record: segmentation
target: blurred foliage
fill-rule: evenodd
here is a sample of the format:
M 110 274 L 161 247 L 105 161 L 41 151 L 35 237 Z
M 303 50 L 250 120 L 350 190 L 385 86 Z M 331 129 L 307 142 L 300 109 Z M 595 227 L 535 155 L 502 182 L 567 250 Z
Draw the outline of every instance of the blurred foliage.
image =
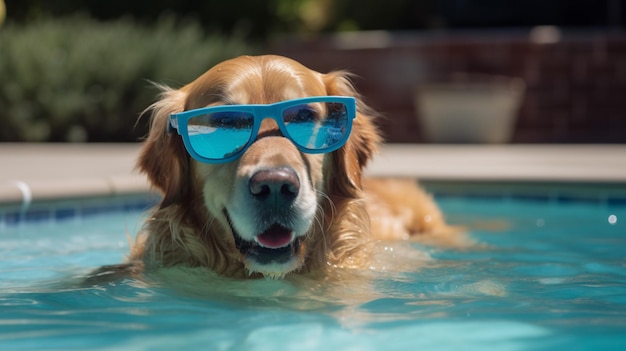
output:
M 433 28 L 464 28 L 523 27 L 539 25 L 548 25 L 582 27 L 589 26 L 593 27 L 610 25 L 615 28 L 623 27 L 623 20 L 626 16 L 626 6 L 620 5 L 623 0 L 506 0 L 316 0 L 229 0 L 223 1 L 171 0 L 7 0 L 8 19 L 26 22 L 48 16 L 65 16 L 80 11 L 100 20 L 116 19 L 122 16 L 130 16 L 144 24 L 149 24 L 164 14 L 174 14 L 178 17 L 198 21 L 207 32 L 229 32 L 237 31 L 249 39 L 258 40 L 274 39 L 284 33 L 311 36 L 329 32 L 348 30 L 409 30 Z
M 274 10 L 279 7 L 283 7 L 287 4 L 296 8 L 299 4 L 313 0 L 238 0 L 216 1 L 181 0 L 77 0 L 6 0 L 9 17 L 13 21 L 27 22 L 43 18 L 65 16 L 71 15 L 79 11 L 88 15 L 93 18 L 105 21 L 112 20 L 125 16 L 134 18 L 137 22 L 145 25 L 153 23 L 155 19 L 164 15 L 169 16 L 174 15 L 179 18 L 197 22 L 208 32 L 216 32 L 229 33 L 235 31 L 245 34 L 248 38 L 259 39 L 265 38 L 272 32 L 281 30 L 292 25 L 294 20 L 299 17 L 293 13 L 285 13 Z
M 0 141 L 134 141 L 146 133 L 147 117 L 136 125 L 140 112 L 153 102 L 158 92 L 148 80 L 177 87 L 189 82 L 216 63 L 228 58 L 250 52 L 250 46 L 236 36 L 207 35 L 196 21 L 177 21 L 171 17 L 162 17 L 149 26 L 137 25 L 130 17 L 107 22 L 96 21 L 86 16 L 74 16 L 69 18 L 40 20 L 25 24 L 6 23 L 0 31 Z
M 248 39 L 259 41 L 270 39 L 285 33 L 309 36 L 341 30 L 386 29 L 411 29 L 428 27 L 432 21 L 431 18 L 441 0 L 248 0 L 207 1 L 189 0 L 54 0 L 6 0 L 10 20 L 25 22 L 52 16 L 65 16 L 81 11 L 96 19 L 105 20 L 117 19 L 122 16 L 130 16 L 143 24 L 149 24 L 164 14 L 196 21 L 208 32 L 218 32 L 229 33 L 235 31 L 243 35 Z

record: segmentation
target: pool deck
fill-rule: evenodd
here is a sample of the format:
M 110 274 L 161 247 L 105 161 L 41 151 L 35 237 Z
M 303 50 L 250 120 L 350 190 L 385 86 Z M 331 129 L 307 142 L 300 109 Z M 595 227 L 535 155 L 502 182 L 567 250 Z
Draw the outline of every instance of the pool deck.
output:
M 626 185 L 626 145 L 443 145 L 421 144 L 390 144 L 384 146 L 368 168 L 367 174 L 382 176 L 399 176 L 414 177 L 423 181 L 499 183 L 504 182 L 521 182 L 540 183 L 550 182 L 620 184 Z M 120 195 L 142 193 L 150 190 L 146 177 L 135 170 L 135 163 L 141 144 L 38 144 L 0 143 L 0 204 L 9 204 L 65 198 Z

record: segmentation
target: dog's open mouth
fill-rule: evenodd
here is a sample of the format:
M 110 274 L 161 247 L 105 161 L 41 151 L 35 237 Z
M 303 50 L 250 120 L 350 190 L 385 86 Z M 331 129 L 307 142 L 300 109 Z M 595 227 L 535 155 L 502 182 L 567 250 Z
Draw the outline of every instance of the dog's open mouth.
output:
M 248 241 L 243 239 L 235 232 L 234 232 L 236 246 L 241 253 L 255 259 L 259 264 L 284 263 L 290 260 L 298 252 L 300 244 L 300 239 L 295 238 L 294 232 L 278 224 L 274 224 L 262 233 L 258 234 L 253 241 Z
M 299 252 L 301 239 L 297 237 L 294 231 L 279 224 L 273 224 L 264 231 L 256 235 L 253 240 L 246 240 L 241 237 L 234 228 L 231 222 L 230 224 L 237 249 L 249 259 L 253 259 L 258 264 L 262 265 L 287 263 L 290 260 Z M 227 215 L 229 223 L 231 220 Z

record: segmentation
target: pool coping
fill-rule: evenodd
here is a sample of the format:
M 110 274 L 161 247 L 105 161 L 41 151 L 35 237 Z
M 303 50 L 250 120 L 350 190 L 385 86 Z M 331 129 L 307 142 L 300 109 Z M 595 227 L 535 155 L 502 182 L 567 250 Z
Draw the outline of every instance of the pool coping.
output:
M 412 177 L 443 190 L 472 187 L 476 189 L 496 188 L 514 184 L 525 184 L 527 188 L 540 191 L 543 184 L 594 184 L 614 187 L 626 184 L 626 145 L 446 145 L 424 144 L 385 144 L 366 170 L 366 174 L 372 176 Z M 135 169 L 135 161 L 139 154 L 141 145 L 137 143 L 125 144 L 27 144 L 5 143 L 0 145 L 0 160 L 3 170 L 0 174 L 0 206 L 27 206 L 32 203 L 66 199 L 78 199 L 92 197 L 117 197 L 135 194 L 153 193 L 145 177 Z

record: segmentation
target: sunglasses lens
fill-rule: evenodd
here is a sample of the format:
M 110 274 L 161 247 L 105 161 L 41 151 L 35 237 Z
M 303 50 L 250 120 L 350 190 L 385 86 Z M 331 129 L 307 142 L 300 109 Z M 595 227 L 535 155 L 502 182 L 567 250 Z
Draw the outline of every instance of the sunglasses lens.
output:
M 188 132 L 190 144 L 194 152 L 203 157 L 209 159 L 224 159 L 242 150 L 250 140 L 254 122 L 254 118 L 251 113 L 241 112 L 219 112 L 200 115 L 190 118 L 188 122 Z
M 350 125 L 351 119 L 348 118 L 347 108 L 345 104 L 341 103 L 314 103 L 312 104 L 295 106 L 288 109 L 283 112 L 283 118 L 287 131 L 293 142 L 304 148 L 311 150 L 323 151 L 330 150 L 340 147 L 346 140 Z

